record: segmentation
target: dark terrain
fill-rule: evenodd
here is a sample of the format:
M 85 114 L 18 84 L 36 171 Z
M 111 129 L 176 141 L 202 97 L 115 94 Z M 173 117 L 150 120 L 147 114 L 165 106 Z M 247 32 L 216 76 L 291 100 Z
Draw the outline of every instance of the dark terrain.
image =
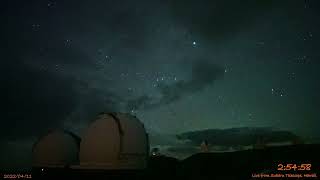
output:
M 216 179 L 220 180 L 229 179 L 240 179 L 238 180 L 252 179 L 252 174 L 264 173 L 267 174 L 307 174 L 318 173 L 315 175 L 319 176 L 320 168 L 320 155 L 319 157 L 320 148 L 320 144 L 301 144 L 303 145 L 298 145 L 275 147 L 269 147 L 261 149 L 255 149 L 242 151 L 222 153 L 201 153 L 195 154 L 181 161 L 174 158 L 163 156 L 150 156 L 148 168 L 144 171 L 107 171 L 97 170 L 85 171 L 73 170 L 66 167 L 65 169 L 44 169 L 44 172 L 39 169 L 33 169 L 33 178 L 39 178 L 46 179 L 51 178 L 55 179 L 60 178 L 101 179 Z M 301 164 L 311 164 L 311 170 L 296 170 L 281 171 L 277 170 L 279 164 L 297 164 L 297 166 Z M 285 179 L 283 178 L 271 178 L 274 179 Z M 305 178 L 308 179 L 319 179 L 317 178 Z M 297 178 L 288 178 L 292 180 Z

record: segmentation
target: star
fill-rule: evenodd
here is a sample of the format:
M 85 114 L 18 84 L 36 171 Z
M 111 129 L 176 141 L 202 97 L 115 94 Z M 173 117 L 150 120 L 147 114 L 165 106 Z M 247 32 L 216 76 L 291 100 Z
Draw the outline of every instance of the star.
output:
M 309 33 L 309 37 L 311 37 L 312 39 L 313 35 L 310 31 Z
M 111 61 L 111 57 L 107 55 L 105 57 L 106 61 Z
M 32 24 L 32 30 L 34 31 L 38 31 L 40 28 L 40 24 Z
M 47 7 L 50 8 L 55 6 L 56 4 L 56 2 L 49 1 L 47 4 Z
M 66 39 L 64 42 L 65 46 L 70 46 L 71 44 L 71 40 L 70 39 Z
M 296 73 L 294 72 L 290 72 L 292 73 L 288 73 L 288 79 L 295 79 L 296 77 Z

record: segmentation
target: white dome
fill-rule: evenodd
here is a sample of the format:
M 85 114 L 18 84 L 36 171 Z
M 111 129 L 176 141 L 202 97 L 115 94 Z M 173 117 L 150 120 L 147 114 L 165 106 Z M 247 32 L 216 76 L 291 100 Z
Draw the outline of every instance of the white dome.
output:
M 141 169 L 145 168 L 149 150 L 148 136 L 142 123 L 135 117 L 129 114 L 119 113 L 101 113 L 98 117 L 89 127 L 81 142 L 80 149 L 80 168 L 109 169 Z
M 78 163 L 79 146 L 80 142 L 80 138 L 69 132 L 65 131 L 54 131 L 41 138 L 39 141 L 34 144 L 33 149 L 33 158 L 32 167 L 63 167 Z

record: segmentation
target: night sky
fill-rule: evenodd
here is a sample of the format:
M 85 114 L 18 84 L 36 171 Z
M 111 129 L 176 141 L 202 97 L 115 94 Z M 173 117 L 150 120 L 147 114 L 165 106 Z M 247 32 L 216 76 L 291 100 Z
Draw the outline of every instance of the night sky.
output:
M 12 152 L 9 148 L 29 147 L 35 138 L 53 128 L 65 128 L 81 134 L 91 120 L 101 111 L 118 111 L 134 113 L 144 123 L 149 133 L 175 134 L 186 131 L 213 128 L 252 127 L 272 127 L 292 131 L 301 135 L 319 137 L 320 117 L 320 85 L 319 80 L 320 70 L 320 0 L 161 0 L 130 1 L 102 0 L 85 1 L 81 0 L 31 0 L 25 1 L 11 0 L 4 11 L 8 21 L 3 27 L 6 43 L 1 60 L 1 115 L 1 144 L 5 145 L 5 152 Z M 0 162 L 8 161 L 2 152 Z

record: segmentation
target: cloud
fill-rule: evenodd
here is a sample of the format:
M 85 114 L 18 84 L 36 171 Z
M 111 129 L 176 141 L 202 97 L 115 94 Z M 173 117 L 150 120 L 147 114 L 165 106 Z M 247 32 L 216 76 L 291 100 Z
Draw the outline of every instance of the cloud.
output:
M 51 53 L 42 57 L 31 56 L 34 58 L 27 62 L 21 58 L 19 54 L 12 52 L 4 55 L 6 61 L 1 63 L 1 67 L 5 67 L 1 72 L 1 87 L 0 92 L 3 97 L 0 104 L 2 117 L 2 124 L 0 128 L 0 140 L 11 140 L 22 139 L 39 136 L 51 129 L 62 128 L 66 121 L 74 123 L 84 123 L 90 120 L 97 113 L 101 111 L 114 111 L 118 109 L 118 103 L 122 101 L 120 97 L 107 89 L 104 89 L 92 87 L 88 79 L 84 79 L 82 74 L 80 73 L 79 66 L 71 66 L 63 71 L 55 70 L 55 66 L 49 66 L 56 63 L 51 62 L 59 58 L 50 56 Z M 76 53 L 74 48 L 70 53 L 63 51 L 53 52 L 61 55 L 60 60 L 64 59 L 66 62 L 76 64 L 76 58 L 80 63 L 85 64 L 85 58 Z M 41 59 L 47 62 L 47 68 L 43 69 L 41 64 L 39 65 Z M 81 69 L 93 71 L 89 67 L 85 66 Z
M 159 84 L 158 89 L 161 95 L 160 99 L 156 100 L 146 95 L 141 96 L 137 98 L 127 101 L 127 110 L 151 109 L 172 103 L 180 100 L 186 95 L 198 92 L 213 84 L 219 78 L 223 77 L 224 70 L 221 66 L 207 62 L 203 61 L 195 61 L 192 67 L 192 75 L 191 79 L 187 81 L 183 80 L 177 82 L 173 84 Z
M 62 79 L 49 72 L 41 71 L 36 71 L 26 66 L 20 61 L 13 57 L 3 66 L 6 67 L 1 73 L 6 75 L 6 79 L 2 81 L 0 92 L 5 97 L 1 100 L 0 107 L 1 105 L 2 123 L 0 130 L 1 139 L 9 138 L 10 139 L 14 139 L 19 137 L 32 136 L 37 135 L 50 127 L 54 127 L 61 122 L 68 113 L 72 111 L 77 94 L 73 88 L 73 86 L 69 79 Z
M 260 141 L 266 143 L 285 142 L 297 140 L 300 138 L 293 133 L 289 131 L 280 130 L 276 130 L 271 127 L 241 127 L 243 128 L 219 129 L 210 129 L 202 130 L 187 132 L 177 135 L 177 138 L 181 140 L 190 140 L 194 145 L 198 145 L 205 140 L 207 140 L 209 144 L 214 145 L 224 145 L 228 146 L 241 145 L 251 145 L 255 144 Z
M 171 2 L 173 16 L 177 21 L 187 27 L 194 34 L 198 33 L 204 35 L 208 39 L 214 40 L 216 42 L 225 42 L 227 39 L 234 38 L 235 33 L 237 33 L 245 28 L 250 28 L 256 23 L 257 19 L 271 10 L 275 4 L 279 5 L 279 1 L 271 0 L 259 0 L 261 1 L 249 0 L 238 1 L 236 0 L 202 0 L 198 1 L 188 0 L 175 0 Z M 294 2 L 285 1 L 284 5 L 288 6 Z

